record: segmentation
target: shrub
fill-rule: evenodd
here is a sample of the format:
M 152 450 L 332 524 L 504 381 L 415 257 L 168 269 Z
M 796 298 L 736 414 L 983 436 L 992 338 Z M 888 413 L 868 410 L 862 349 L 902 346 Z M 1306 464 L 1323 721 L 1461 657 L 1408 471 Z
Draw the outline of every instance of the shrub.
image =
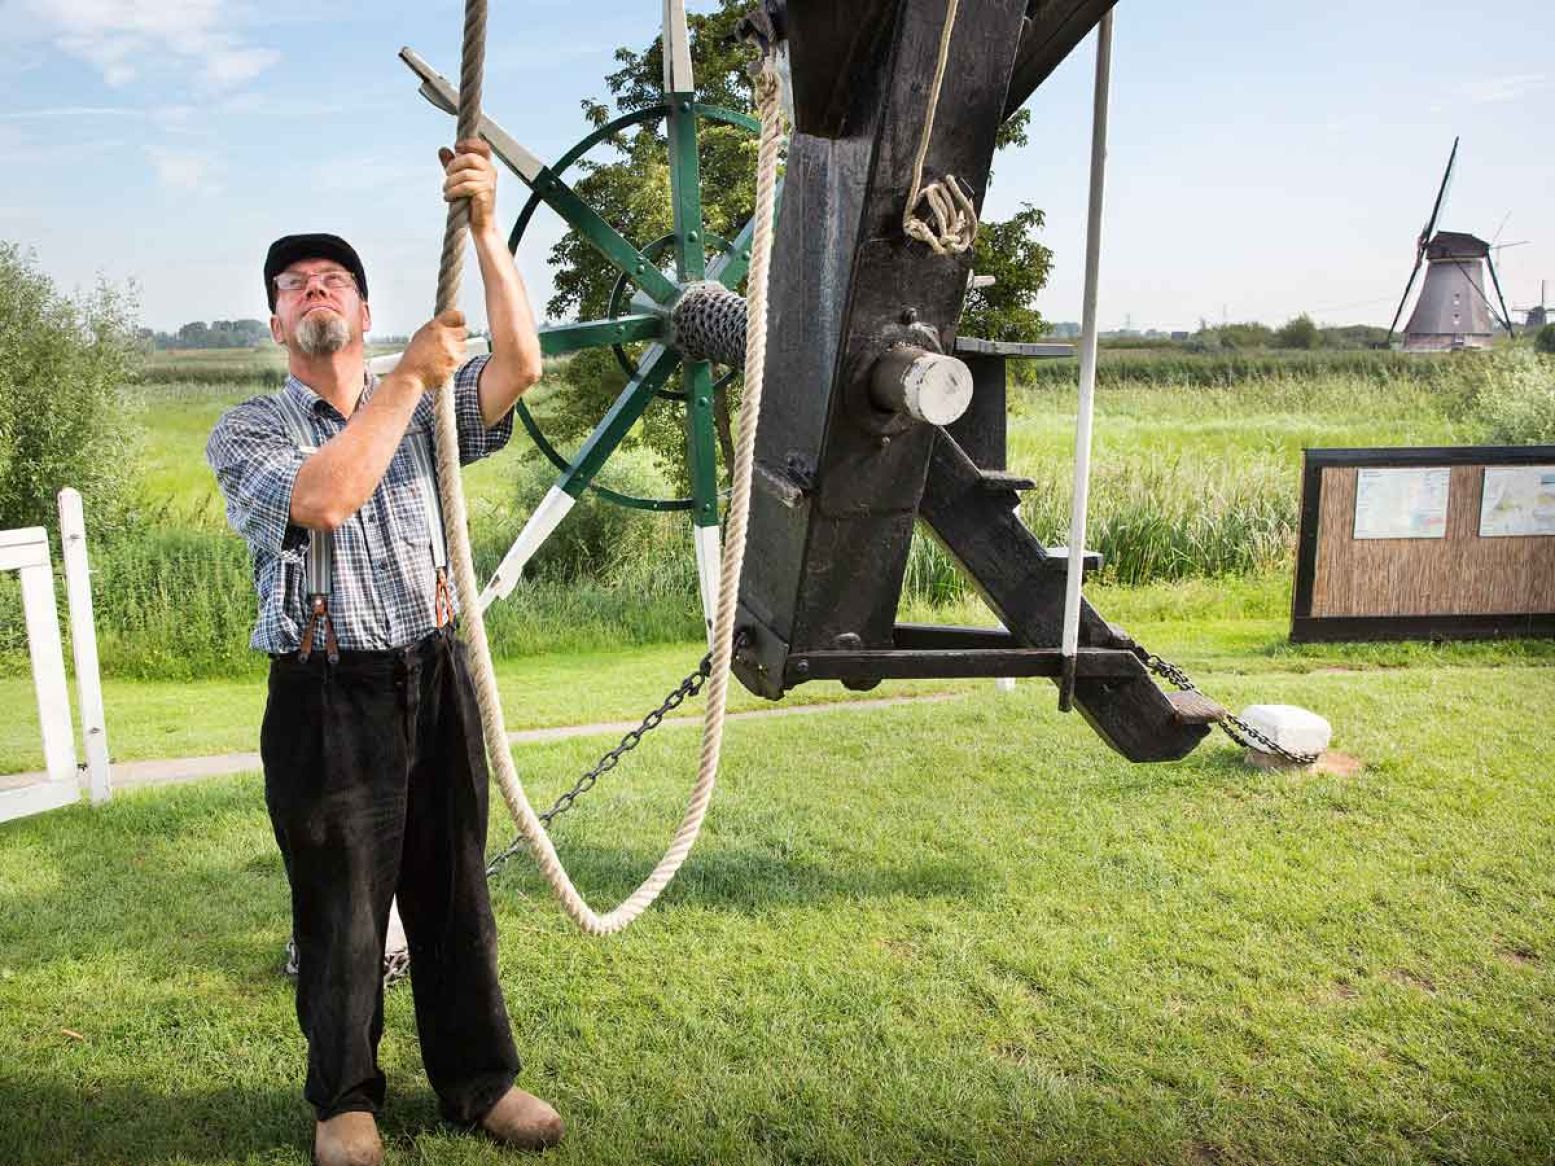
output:
M 1555 362 L 1519 344 L 1487 353 L 1479 363 L 1471 397 L 1471 410 L 1486 425 L 1488 440 L 1510 444 L 1535 444 L 1555 442 Z
M 1536 334 L 1534 344 L 1536 351 L 1542 354 L 1555 354 L 1555 324 L 1544 324 Z
M 1318 347 L 1320 343 L 1319 330 L 1310 317 L 1304 313 L 1293 318 L 1275 332 L 1272 341 L 1274 347 L 1285 349 L 1301 349 L 1308 350 Z
M 15 244 L 0 242 L 0 528 L 33 525 L 54 526 L 56 492 L 67 485 L 82 492 L 88 518 L 97 529 L 112 528 L 122 517 L 130 465 L 121 414 L 126 402 L 122 388 L 133 372 L 138 351 L 131 319 L 133 303 L 128 293 L 100 284 L 92 293 L 75 299 L 58 294 L 49 278 Z

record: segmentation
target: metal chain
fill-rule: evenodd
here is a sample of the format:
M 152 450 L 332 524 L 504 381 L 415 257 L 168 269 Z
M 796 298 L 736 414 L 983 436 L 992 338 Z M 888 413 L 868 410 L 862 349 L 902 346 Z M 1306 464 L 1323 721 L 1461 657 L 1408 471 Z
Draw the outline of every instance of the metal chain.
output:
M 1218 724 L 1231 740 L 1242 747 L 1277 756 L 1302 768 L 1318 761 L 1320 754 L 1292 751 L 1280 745 L 1261 731 L 1227 711 Z M 1183 669 L 1155 654 L 1137 648 L 1149 670 L 1183 691 L 1201 691 Z
M 711 671 L 711 654 L 703 657 L 695 670 L 687 675 L 665 698 L 658 707 L 648 713 L 637 727 L 627 732 L 616 746 L 609 750 L 577 780 L 573 787 L 559 796 L 549 809 L 537 816 L 548 831 L 553 819 L 571 808 L 578 797 L 588 792 L 600 778 L 618 765 L 622 756 L 636 748 L 643 738 L 659 726 L 667 716 L 689 698 L 699 694 Z M 486 871 L 488 878 L 494 875 L 513 857 L 524 849 L 524 838 L 519 834 L 489 862 Z

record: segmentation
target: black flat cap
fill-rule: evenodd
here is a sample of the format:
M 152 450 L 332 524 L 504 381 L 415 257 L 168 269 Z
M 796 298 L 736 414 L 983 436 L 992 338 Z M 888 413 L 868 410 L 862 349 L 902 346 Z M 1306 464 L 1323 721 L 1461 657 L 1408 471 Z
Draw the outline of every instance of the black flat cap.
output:
M 354 276 L 362 300 L 368 299 L 368 288 L 364 268 L 358 255 L 349 243 L 336 235 L 324 233 L 285 235 L 270 246 L 264 265 L 264 279 L 268 304 L 271 311 L 275 309 L 277 296 L 274 279 L 293 263 L 308 259 L 327 259 L 337 262 Z

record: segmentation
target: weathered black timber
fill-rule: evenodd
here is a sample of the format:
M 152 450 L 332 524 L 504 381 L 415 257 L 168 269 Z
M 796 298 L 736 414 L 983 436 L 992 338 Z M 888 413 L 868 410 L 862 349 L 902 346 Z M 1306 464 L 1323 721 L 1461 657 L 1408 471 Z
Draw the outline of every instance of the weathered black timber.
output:
M 1004 110 L 1005 118 L 1015 113 L 1041 84 L 1115 4 L 1116 0 L 1033 0 L 1031 14 L 1024 27 Z
M 781 696 L 782 660 L 790 643 L 831 650 L 840 636 L 857 636 L 861 649 L 891 649 L 895 609 L 935 428 L 875 408 L 868 393 L 868 370 L 892 343 L 911 343 L 941 353 L 952 348 L 971 256 L 940 256 L 903 236 L 901 222 L 946 12 L 943 0 L 898 0 L 878 16 L 886 32 L 869 70 L 850 77 L 844 136 L 826 139 L 796 130 L 791 139 L 771 277 L 766 388 L 751 509 L 750 557 L 762 565 L 748 573 L 741 597 L 756 631 L 741 678 L 766 696 Z M 929 179 L 954 172 L 981 203 L 1024 9 L 1023 0 L 987 0 L 960 7 L 926 167 Z M 801 53 L 812 20 L 823 33 L 837 18 L 833 5 L 790 5 L 785 18 L 796 85 L 812 59 Z
M 896 7 L 896 0 L 852 0 L 848 4 L 832 0 L 788 0 L 779 22 L 779 32 L 786 34 L 792 81 L 795 130 L 814 137 L 835 139 L 851 132 L 846 119 L 857 106 L 857 88 L 861 77 L 879 74 L 877 55 L 884 51 Z
M 829 46 L 843 5 L 793 2 L 781 16 L 789 39 L 796 102 L 808 105 L 791 140 L 772 263 L 767 360 L 734 671 L 751 690 L 776 700 L 797 683 L 826 677 L 863 689 L 888 676 L 1058 675 L 1063 573 L 1016 516 L 1017 492 L 1032 484 L 1004 471 L 1003 364 L 974 373 L 974 413 L 962 430 L 979 452 L 978 465 L 940 428 L 876 407 L 869 391 L 871 367 L 891 346 L 903 344 L 973 360 L 1005 354 L 959 349 L 956 331 L 968 282 L 970 255 L 940 255 L 905 236 L 901 226 L 946 12 L 945 0 L 906 0 L 847 8 L 847 34 Z M 982 0 L 960 6 L 925 168 L 926 182 L 956 174 L 980 208 L 1026 17 L 1026 0 Z M 1127 757 L 1140 761 L 1181 758 L 1207 733 L 1203 725 L 1184 725 L 1128 644 L 1086 607 L 1075 702 L 1102 736 Z M 896 627 L 895 616 L 914 525 L 921 518 L 952 553 L 1007 626 L 1008 633 Z M 837 68 L 850 61 L 848 77 L 829 71 L 810 88 L 806 70 Z
M 940 650 L 820 651 L 788 656 L 789 686 L 809 680 L 878 681 L 885 679 L 938 679 L 968 677 L 1056 677 L 1061 673 L 1063 658 L 1058 648 L 1033 649 L 1018 647 L 994 649 L 965 648 Z M 1076 655 L 1077 676 L 1124 679 L 1137 674 L 1140 661 L 1130 652 L 1107 649 L 1082 649 Z
M 952 439 L 942 435 L 934 447 L 919 516 L 962 568 L 1015 639 L 1027 648 L 1055 648 L 1060 642 L 1065 581 L 1062 573 L 1043 569 L 1047 553 L 1010 507 L 999 507 L 979 486 L 980 471 Z M 1074 702 L 1090 725 L 1119 752 L 1133 761 L 1175 760 L 1187 754 L 1210 731 L 1203 725 L 1181 725 L 1166 694 L 1155 684 L 1138 658 L 1129 654 L 1133 669 L 1123 677 L 1100 679 L 1079 673 Z M 1115 632 L 1089 604 L 1081 602 L 1080 648 L 1109 647 L 1116 642 Z

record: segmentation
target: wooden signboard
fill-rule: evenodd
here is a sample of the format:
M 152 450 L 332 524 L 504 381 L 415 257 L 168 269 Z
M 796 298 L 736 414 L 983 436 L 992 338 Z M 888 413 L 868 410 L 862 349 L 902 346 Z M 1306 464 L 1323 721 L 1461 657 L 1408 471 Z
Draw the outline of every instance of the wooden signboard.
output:
M 1555 446 L 1315 449 L 1305 450 L 1297 569 L 1291 636 L 1293 641 L 1478 638 L 1555 635 Z

